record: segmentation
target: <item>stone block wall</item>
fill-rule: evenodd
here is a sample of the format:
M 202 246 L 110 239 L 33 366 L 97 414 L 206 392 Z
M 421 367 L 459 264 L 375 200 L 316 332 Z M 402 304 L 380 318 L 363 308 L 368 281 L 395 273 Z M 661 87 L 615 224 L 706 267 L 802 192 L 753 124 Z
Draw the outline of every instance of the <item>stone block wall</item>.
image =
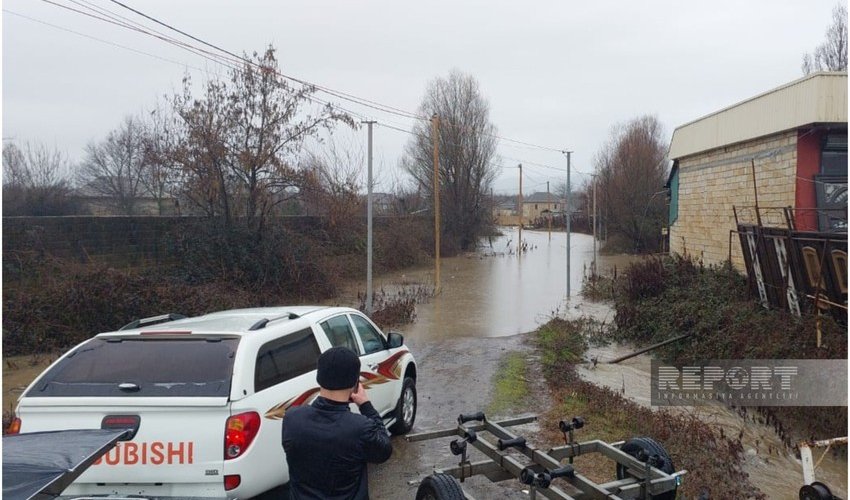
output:
M 759 205 L 762 209 L 762 222 L 766 225 L 785 225 L 782 207 L 794 206 L 797 168 L 797 131 L 793 130 L 677 159 L 679 167 L 678 218 L 670 227 L 670 249 L 672 253 L 687 254 L 701 259 L 707 264 L 720 263 L 728 258 L 730 231 L 736 229 L 733 206 L 738 209 L 739 220 L 755 222 L 755 201 L 751 165 L 751 160 L 755 161 L 755 173 Z M 731 247 L 732 262 L 740 271 L 745 269 L 738 236 L 733 233 Z

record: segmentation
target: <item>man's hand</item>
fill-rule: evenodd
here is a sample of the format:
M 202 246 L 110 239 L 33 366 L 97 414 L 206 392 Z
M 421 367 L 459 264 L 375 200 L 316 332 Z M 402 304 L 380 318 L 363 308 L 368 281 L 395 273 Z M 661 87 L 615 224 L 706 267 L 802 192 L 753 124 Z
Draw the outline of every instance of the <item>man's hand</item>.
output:
M 350 401 L 354 403 L 359 406 L 369 401 L 365 388 L 359 381 L 357 386 L 350 396 Z

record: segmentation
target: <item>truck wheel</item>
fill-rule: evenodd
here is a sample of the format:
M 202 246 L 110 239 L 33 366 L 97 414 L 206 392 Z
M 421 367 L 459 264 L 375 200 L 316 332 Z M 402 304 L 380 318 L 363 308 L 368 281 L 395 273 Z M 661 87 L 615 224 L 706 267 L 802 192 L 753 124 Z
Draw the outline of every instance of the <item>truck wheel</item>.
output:
M 672 460 L 669 455 L 660 444 L 653 439 L 648 437 L 638 437 L 627 440 L 621 447 L 620 450 L 645 463 L 652 457 L 656 456 L 657 463 L 653 466 L 668 474 L 672 474 L 675 470 Z M 676 499 L 677 487 L 672 490 L 650 497 L 659 500 L 672 500 Z M 626 467 L 618 463 L 616 467 L 616 475 L 617 479 L 623 479 L 632 476 L 628 472 Z
M 416 494 L 416 500 L 464 500 L 465 496 L 459 483 L 454 477 L 447 474 L 438 473 L 427 476 L 421 483 Z
M 405 377 L 403 383 L 401 393 L 395 411 L 396 422 L 388 429 L 394 435 L 400 435 L 408 433 L 413 427 L 415 421 L 417 408 L 417 395 L 414 378 L 409 377 Z
M 820 482 L 813 482 L 812 484 L 803 486 L 799 492 L 799 500 L 832 500 L 834 497 L 826 485 Z

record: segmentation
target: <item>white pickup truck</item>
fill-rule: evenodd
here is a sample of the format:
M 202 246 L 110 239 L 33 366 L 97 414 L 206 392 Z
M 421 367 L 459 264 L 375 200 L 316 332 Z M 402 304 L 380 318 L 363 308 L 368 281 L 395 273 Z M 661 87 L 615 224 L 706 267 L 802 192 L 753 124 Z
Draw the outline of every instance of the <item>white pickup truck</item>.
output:
M 318 393 L 315 370 L 318 354 L 333 346 L 347 346 L 361 356 L 361 380 L 391 433 L 407 433 L 413 426 L 416 414 L 416 364 L 401 335 L 392 331 L 387 337 L 364 315 L 355 309 L 301 306 L 234 310 L 188 318 L 172 315 L 138 320 L 117 331 L 100 334 L 70 350 L 40 375 L 19 398 L 14 426 L 25 432 L 73 429 L 133 429 L 132 439 L 119 443 L 67 488 L 63 495 L 134 495 L 153 497 L 249 498 L 288 483 L 289 476 L 281 440 L 281 424 L 288 408 L 309 403 Z

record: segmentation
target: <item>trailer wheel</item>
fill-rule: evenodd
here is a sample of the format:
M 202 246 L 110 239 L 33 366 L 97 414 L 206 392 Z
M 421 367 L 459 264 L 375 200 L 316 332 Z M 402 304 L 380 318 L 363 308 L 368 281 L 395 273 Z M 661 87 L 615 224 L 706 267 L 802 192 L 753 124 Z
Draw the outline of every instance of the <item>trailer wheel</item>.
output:
M 421 483 L 416 494 L 416 500 L 464 500 L 465 496 L 458 481 L 453 476 L 446 474 L 438 473 L 427 476 Z
M 648 437 L 638 437 L 627 440 L 620 449 L 624 452 L 645 463 L 653 456 L 657 457 L 654 467 L 668 474 L 672 474 L 675 470 L 672 460 L 664 448 L 657 442 L 653 439 Z M 672 490 L 650 497 L 657 500 L 672 500 L 676 499 L 677 487 Z M 628 472 L 626 467 L 618 463 L 616 467 L 616 475 L 617 479 L 623 479 L 632 476 Z
M 804 485 L 799 492 L 799 500 L 832 500 L 834 497 L 828 487 L 824 484 L 820 482 L 815 482 L 809 485 Z

